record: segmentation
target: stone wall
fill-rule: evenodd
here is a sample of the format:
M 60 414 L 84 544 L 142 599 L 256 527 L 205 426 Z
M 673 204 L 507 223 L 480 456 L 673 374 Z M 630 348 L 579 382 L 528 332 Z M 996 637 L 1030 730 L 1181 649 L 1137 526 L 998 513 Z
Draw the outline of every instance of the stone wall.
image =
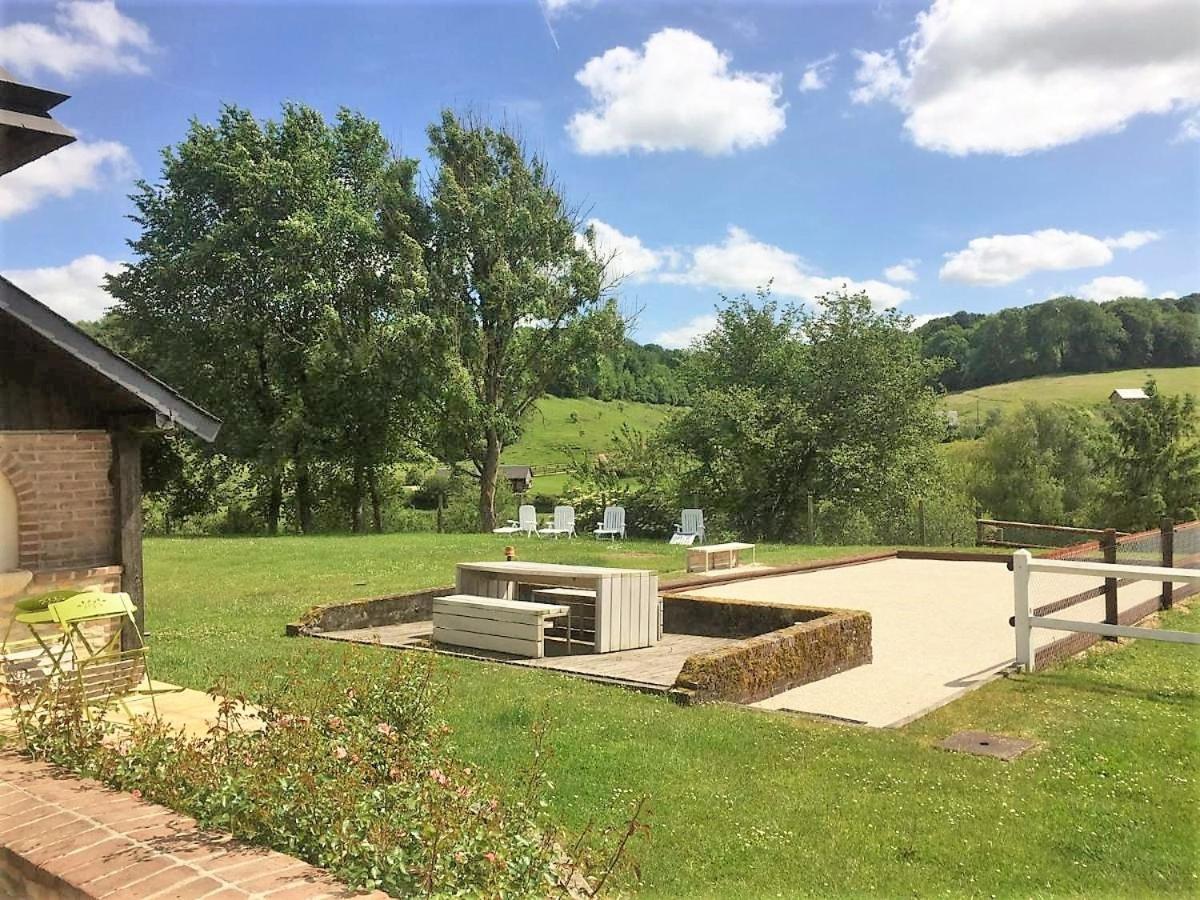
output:
M 285 632 L 291 636 L 405 623 L 432 619 L 432 598 L 455 593 L 454 586 L 444 586 L 406 594 L 382 597 L 312 608 L 299 621 L 285 626 Z
M 763 604 L 719 598 L 700 598 L 683 596 L 664 597 L 664 622 L 666 631 L 742 638 L 737 643 L 688 657 L 672 689 L 672 698 L 685 703 L 720 701 L 752 703 L 781 692 L 872 661 L 871 616 L 863 611 L 815 609 L 785 604 Z

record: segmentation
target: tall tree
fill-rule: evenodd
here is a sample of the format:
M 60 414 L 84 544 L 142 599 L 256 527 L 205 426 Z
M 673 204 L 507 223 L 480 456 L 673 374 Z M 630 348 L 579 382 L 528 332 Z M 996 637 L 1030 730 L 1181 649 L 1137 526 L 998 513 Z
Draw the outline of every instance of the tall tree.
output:
M 306 530 L 311 523 L 311 463 L 322 454 L 345 450 L 329 434 L 339 434 L 356 447 L 353 466 L 368 467 L 379 461 L 369 446 L 379 427 L 363 428 L 362 416 L 385 418 L 393 414 L 400 393 L 394 380 L 380 380 L 378 366 L 400 359 L 393 333 L 409 327 L 416 296 L 423 291 L 422 259 L 413 237 L 403 238 L 407 211 L 415 207 L 414 162 L 394 159 L 376 124 L 343 109 L 332 126 L 311 108 L 288 104 L 279 120 L 260 123 L 247 110 L 225 106 L 214 125 L 193 121 L 183 142 L 163 152 L 163 172 L 159 183 L 140 182 L 133 198 L 142 232 L 131 244 L 137 259 L 109 282 L 122 324 L 140 358 L 225 419 L 220 450 L 255 467 L 265 485 L 267 528 L 277 531 L 288 469 L 294 472 L 298 524 Z M 355 348 L 356 354 L 331 368 L 329 347 Z M 356 402 L 328 402 L 331 383 L 343 399 L 369 397 L 380 409 Z
M 597 256 L 592 234 L 579 235 L 581 216 L 567 204 L 542 158 L 528 153 L 514 135 L 482 123 L 462 120 L 448 110 L 429 131 L 431 155 L 438 167 L 431 200 L 432 230 L 429 258 L 431 296 L 446 325 L 449 373 L 440 416 L 442 452 L 454 461 L 465 458 L 474 463 L 480 478 L 479 505 L 480 528 L 494 527 L 496 482 L 502 450 L 519 437 L 525 416 L 554 379 L 617 342 L 623 330 L 613 302 L 605 297 L 605 261 Z
M 1150 377 L 1144 387 L 1149 400 L 1112 407 L 1108 412 L 1108 421 L 1113 440 L 1113 450 L 1109 462 L 1110 476 L 1105 488 L 1104 519 L 1109 526 L 1134 530 L 1152 527 L 1163 514 L 1181 520 L 1196 518 L 1200 505 L 1200 430 L 1196 397 L 1190 394 L 1164 395 L 1158 389 L 1154 379 Z
M 669 427 L 669 439 L 696 462 L 690 480 L 700 503 L 721 513 L 741 533 L 772 538 L 794 538 L 803 534 L 807 492 L 825 501 L 868 514 L 885 514 L 916 496 L 933 474 L 935 445 L 944 431 L 930 386 L 945 362 L 922 358 L 919 339 L 906 328 L 911 320 L 893 311 L 874 312 L 866 294 L 824 296 L 816 313 L 778 305 L 763 294 L 756 302 L 743 298 L 727 302 L 719 312 L 717 327 L 700 341 L 685 368 L 693 405 Z

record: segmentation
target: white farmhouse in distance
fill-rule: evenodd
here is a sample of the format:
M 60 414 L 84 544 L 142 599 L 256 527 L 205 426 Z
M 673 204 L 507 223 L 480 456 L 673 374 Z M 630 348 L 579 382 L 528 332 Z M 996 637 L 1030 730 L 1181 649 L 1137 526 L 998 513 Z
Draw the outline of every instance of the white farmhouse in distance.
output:
M 1110 403 L 1115 404 L 1138 402 L 1149 399 L 1143 388 L 1119 388 L 1112 391 L 1109 397 Z

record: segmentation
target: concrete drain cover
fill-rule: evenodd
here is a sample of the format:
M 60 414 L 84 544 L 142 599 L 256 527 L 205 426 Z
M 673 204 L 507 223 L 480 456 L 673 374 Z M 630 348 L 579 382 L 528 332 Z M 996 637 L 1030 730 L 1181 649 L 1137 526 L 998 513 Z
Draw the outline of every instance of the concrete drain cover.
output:
M 1033 747 L 1035 743 L 1028 740 L 978 731 L 964 731 L 953 734 L 937 744 L 940 748 L 952 751 L 996 758 L 1008 761 L 1018 757 Z

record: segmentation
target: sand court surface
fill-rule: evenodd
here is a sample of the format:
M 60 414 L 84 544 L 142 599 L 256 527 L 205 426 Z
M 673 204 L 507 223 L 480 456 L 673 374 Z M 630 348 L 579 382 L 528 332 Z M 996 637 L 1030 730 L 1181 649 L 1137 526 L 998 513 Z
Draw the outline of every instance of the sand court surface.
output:
M 877 727 L 899 726 L 985 683 L 1014 662 L 1013 595 L 1012 574 L 1003 563 L 991 562 L 888 559 L 861 564 L 754 579 L 687 591 L 690 595 L 764 602 L 782 601 L 818 607 L 864 610 L 872 614 L 872 663 L 790 690 L 755 704 L 762 708 L 801 712 Z M 1097 587 L 1098 579 L 1035 575 L 1030 595 L 1034 606 Z M 1105 602 L 1101 596 L 1076 605 L 1056 615 L 1067 619 L 1102 622 Z M 1158 583 L 1140 582 L 1120 588 L 1120 609 L 1125 609 L 1159 592 Z M 1068 633 L 1037 629 L 1033 632 L 1035 648 L 1052 642 Z

